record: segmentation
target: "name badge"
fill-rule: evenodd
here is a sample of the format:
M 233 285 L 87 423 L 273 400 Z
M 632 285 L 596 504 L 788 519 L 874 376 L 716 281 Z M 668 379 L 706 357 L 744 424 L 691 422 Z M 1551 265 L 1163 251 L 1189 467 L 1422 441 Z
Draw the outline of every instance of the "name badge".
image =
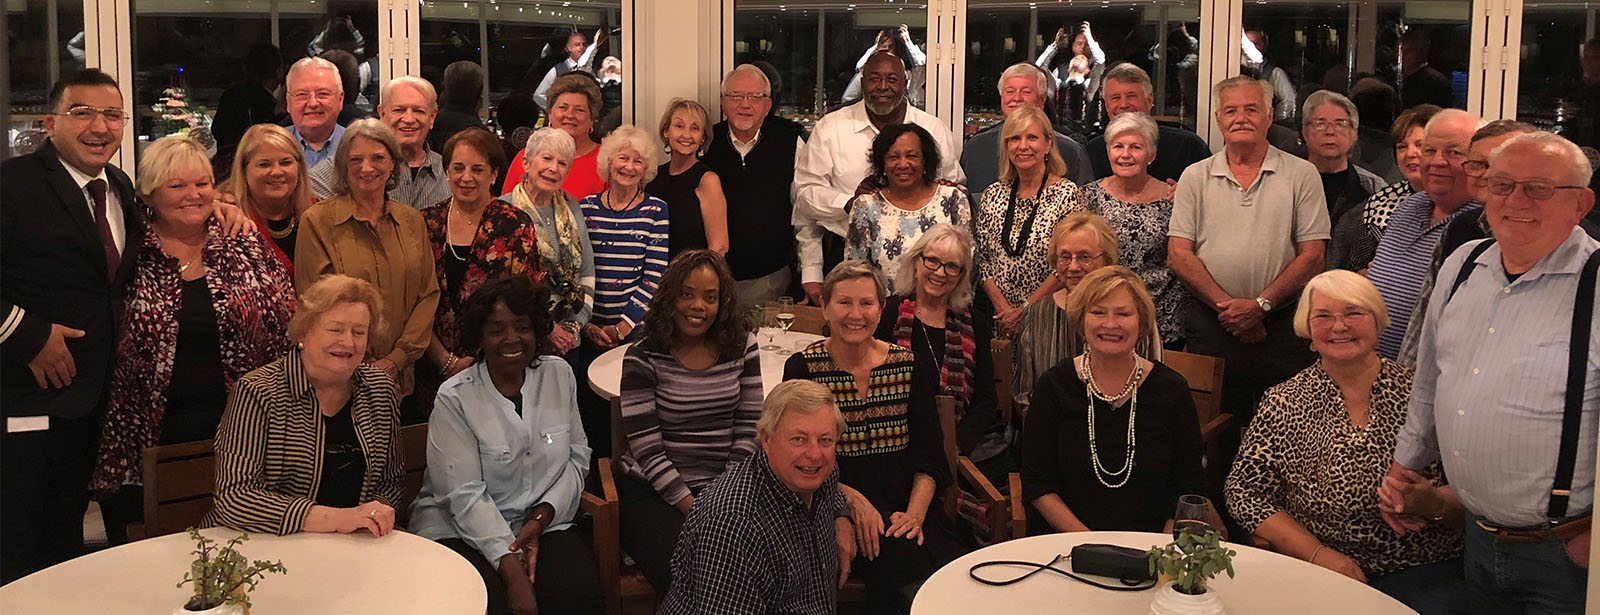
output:
M 39 416 L 7 417 L 6 424 L 6 433 L 21 433 L 39 431 L 45 431 L 49 429 L 49 421 L 50 417 L 47 415 Z

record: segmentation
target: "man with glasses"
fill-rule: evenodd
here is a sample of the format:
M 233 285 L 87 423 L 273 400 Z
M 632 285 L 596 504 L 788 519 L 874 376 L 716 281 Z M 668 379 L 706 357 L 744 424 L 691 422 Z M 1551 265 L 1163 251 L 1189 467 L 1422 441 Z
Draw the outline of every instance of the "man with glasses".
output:
M 1457 109 L 1446 109 L 1435 115 L 1425 126 L 1422 144 L 1423 190 L 1403 200 L 1390 215 L 1384 235 L 1380 241 L 1367 275 L 1380 292 L 1391 319 L 1390 326 L 1379 333 L 1377 352 L 1384 358 L 1398 361 L 1405 333 L 1431 269 L 1434 253 L 1447 226 L 1457 217 L 1476 213 L 1479 209 L 1474 182 L 1463 165 L 1469 155 L 1470 145 L 1481 122 L 1477 117 Z
M 344 129 L 337 122 L 345 96 L 337 67 L 326 59 L 311 57 L 294 62 L 285 76 L 286 106 L 291 119 L 290 132 L 301 145 L 307 168 L 312 168 L 334 154 Z
M 1575 314 L 1595 318 L 1595 286 L 1583 291 L 1580 271 L 1600 266 L 1600 243 L 1576 227 L 1596 201 L 1589 188 L 1590 162 L 1576 145 L 1552 133 L 1537 132 L 1515 136 L 1492 154 L 1483 182 L 1487 194 L 1482 211 L 1495 239 L 1469 243 L 1446 259 L 1427 311 L 1406 424 L 1397 437 L 1394 461 L 1378 492 L 1384 516 L 1397 531 L 1411 531 L 1440 518 L 1443 502 L 1424 493 L 1427 482 L 1414 471 L 1440 460 L 1466 512 L 1464 568 L 1476 604 L 1486 613 L 1578 613 L 1584 611 L 1594 488 L 1595 415 L 1600 412 L 1599 335 Z
M 397 201 L 418 209 L 424 209 L 450 197 L 451 191 L 445 172 L 442 156 L 428 147 L 427 136 L 432 129 L 438 113 L 437 94 L 431 83 L 418 77 L 406 75 L 390 80 L 380 91 L 379 118 L 393 130 L 401 149 L 402 163 L 406 165 L 406 172 L 400 173 L 401 181 L 387 193 Z M 334 196 L 335 161 L 330 157 L 309 168 L 308 177 L 315 195 L 321 200 Z
M 769 113 L 773 105 L 771 84 L 764 72 L 754 64 L 739 64 L 722 82 L 721 108 L 725 119 L 713 126 L 712 138 L 703 160 L 719 178 L 728 208 L 729 247 L 727 261 L 735 279 L 739 298 L 758 306 L 786 295 L 793 278 L 791 267 L 795 257 L 795 234 L 791 222 L 793 211 L 790 189 L 794 178 L 796 155 L 803 143 L 803 127 L 795 122 Z

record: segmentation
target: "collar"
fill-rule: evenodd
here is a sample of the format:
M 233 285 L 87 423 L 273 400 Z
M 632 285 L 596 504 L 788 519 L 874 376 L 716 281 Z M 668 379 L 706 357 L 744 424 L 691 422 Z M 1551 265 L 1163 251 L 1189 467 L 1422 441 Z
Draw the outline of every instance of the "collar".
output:
M 808 509 L 799 495 L 790 489 L 777 477 L 770 464 L 770 460 L 762 447 L 758 443 L 756 450 L 748 459 L 752 466 L 758 490 L 765 492 L 765 498 L 782 506 L 794 508 L 798 512 L 805 515 L 814 515 L 836 490 L 839 482 L 839 472 L 837 464 L 829 476 L 812 495 L 812 506 Z
M 442 159 L 442 155 L 435 152 L 429 147 L 426 144 L 424 149 L 425 159 L 423 163 L 419 168 L 428 173 L 436 177 L 444 177 L 444 171 Z
M 63 159 L 57 154 L 58 160 L 71 176 L 79 189 L 84 190 L 87 184 L 95 179 L 100 179 L 105 181 L 110 188 L 110 181 L 104 167 L 101 168 L 98 175 L 92 176 L 83 173 Z M 108 190 L 108 194 L 113 193 Z
M 303 350 L 297 345 L 284 356 L 284 374 L 291 399 L 307 399 L 314 396 L 315 392 L 309 379 L 304 370 L 303 359 Z M 354 399 L 367 388 L 369 375 L 366 370 L 377 370 L 363 363 L 357 366 L 350 379 L 351 385 L 350 398 Z
M 1416 198 L 1420 201 L 1414 213 L 1422 219 L 1422 224 L 1425 231 L 1431 230 L 1445 226 L 1458 217 L 1465 214 L 1481 211 L 1482 204 L 1475 200 L 1470 200 L 1450 214 L 1444 219 L 1437 223 L 1430 223 L 1434 203 L 1430 194 L 1424 191 L 1414 193 L 1408 199 Z
M 1209 164 L 1209 174 L 1216 177 L 1226 177 L 1232 180 L 1232 174 L 1228 163 L 1225 149 L 1213 155 Z M 1285 153 L 1268 143 L 1266 153 L 1261 163 L 1260 168 L 1260 173 L 1275 172 L 1279 163 L 1280 157 Z
M 320 152 L 331 146 L 335 145 L 343 135 L 344 127 L 336 123 L 329 137 L 316 151 Z M 301 134 L 296 126 L 290 125 L 289 130 L 298 143 L 305 149 L 310 148 L 311 144 Z
M 335 225 L 342 224 L 356 219 L 356 208 L 353 198 L 348 195 L 338 195 L 318 203 L 325 206 L 332 213 L 332 220 Z M 392 219 L 392 213 L 395 202 L 386 196 L 384 211 L 382 217 Z
M 839 111 L 851 124 L 853 133 L 869 132 L 875 135 L 878 131 L 871 122 L 867 112 L 865 100 L 861 100 Z M 916 115 L 919 111 L 915 106 L 910 104 L 908 99 L 906 103 L 906 111 L 903 123 L 920 124 Z
M 739 140 L 730 125 L 728 131 L 728 136 L 732 144 L 739 147 L 753 147 L 761 139 L 761 128 L 758 126 L 756 133 L 748 142 Z
M 1513 286 L 1530 282 L 1546 275 L 1578 275 L 1589 255 L 1597 246 L 1582 227 L 1576 225 L 1569 232 L 1569 236 L 1554 250 L 1542 258 L 1530 269 L 1509 285 Z M 1487 266 L 1503 280 L 1509 279 L 1505 272 L 1502 258 L 1501 245 L 1497 243 L 1474 263 L 1478 266 Z

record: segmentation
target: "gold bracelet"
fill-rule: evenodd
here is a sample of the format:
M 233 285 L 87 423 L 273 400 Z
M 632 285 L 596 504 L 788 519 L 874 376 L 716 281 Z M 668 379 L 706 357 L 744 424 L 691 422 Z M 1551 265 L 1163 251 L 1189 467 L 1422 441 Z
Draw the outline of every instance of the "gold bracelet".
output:
M 1320 545 L 1315 549 L 1310 557 L 1306 561 L 1309 563 L 1314 563 L 1315 558 L 1325 547 L 1325 545 L 1318 544 Z

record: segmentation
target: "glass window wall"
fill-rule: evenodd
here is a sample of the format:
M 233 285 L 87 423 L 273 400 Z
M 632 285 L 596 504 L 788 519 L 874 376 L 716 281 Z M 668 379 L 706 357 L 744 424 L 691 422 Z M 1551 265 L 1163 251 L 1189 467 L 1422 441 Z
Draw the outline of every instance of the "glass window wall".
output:
M 1524 4 L 1518 81 L 1517 118 L 1543 129 L 1558 132 L 1582 146 L 1600 148 L 1600 40 L 1595 39 L 1596 7 L 1587 2 L 1542 0 Z
M 82 3 L 78 1 L 20 0 L 5 0 L 5 48 L 8 55 L 5 68 L 5 89 L 0 91 L 0 124 L 6 128 L 6 139 L 0 146 L 0 159 L 30 152 L 44 141 L 43 122 L 49 89 L 61 74 L 85 67 Z

